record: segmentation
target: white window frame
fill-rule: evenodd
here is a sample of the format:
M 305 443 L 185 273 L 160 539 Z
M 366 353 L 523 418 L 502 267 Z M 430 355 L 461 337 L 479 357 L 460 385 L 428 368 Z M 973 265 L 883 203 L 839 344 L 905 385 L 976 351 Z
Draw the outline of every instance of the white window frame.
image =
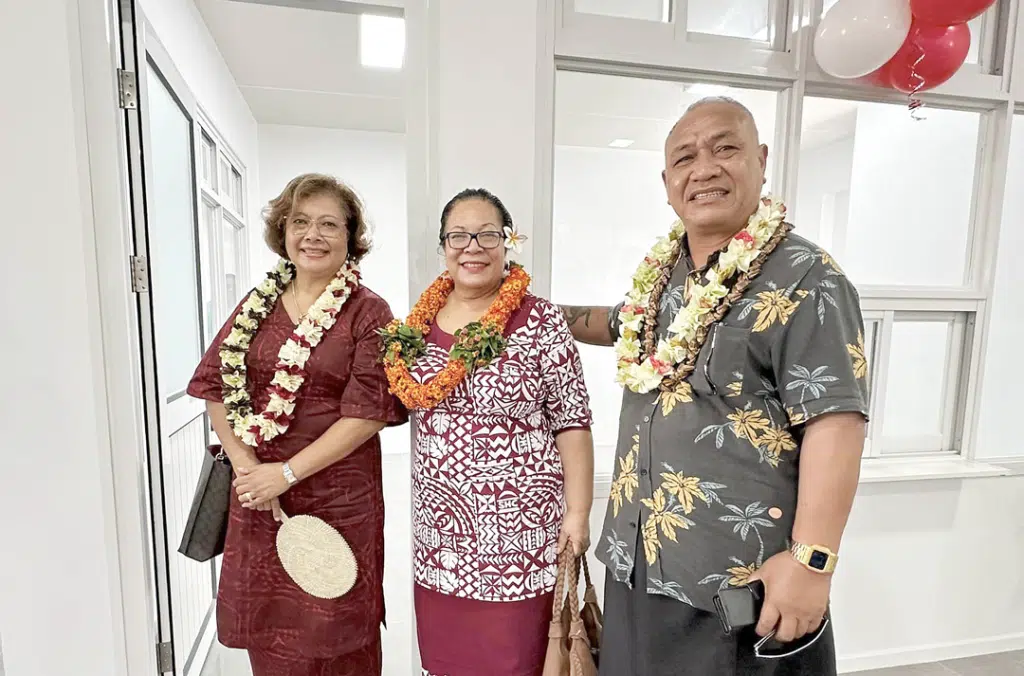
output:
M 866 452 L 865 469 L 888 467 L 903 460 L 917 466 L 931 465 L 933 476 L 951 474 L 951 460 L 961 465 L 954 475 L 989 475 L 982 463 L 975 463 L 978 413 L 990 301 L 993 289 L 995 255 L 1002 212 L 1009 139 L 1015 104 L 1024 104 L 1024 24 L 1016 22 L 1016 31 L 999 40 L 999 23 L 1014 24 L 1024 0 L 999 0 L 998 10 L 983 21 L 977 68 L 965 67 L 943 85 L 918 97 L 929 107 L 974 111 L 981 115 L 964 280 L 956 287 L 863 286 L 859 288 L 866 321 L 879 320 L 872 388 L 872 439 Z M 774 0 L 768 43 L 686 32 L 686 0 L 674 0 L 666 23 L 575 12 L 573 0 L 544 0 L 555 22 L 554 36 L 547 36 L 552 63 L 542 62 L 538 80 L 544 84 L 538 109 L 544 114 L 538 125 L 538 223 L 535 284 L 541 294 L 551 291 L 551 216 L 553 209 L 554 76 L 557 70 L 717 84 L 779 91 L 775 139 L 773 191 L 785 197 L 797 194 L 802 108 L 806 95 L 907 105 L 907 95 L 833 78 L 822 72 L 813 59 L 812 45 L 824 0 Z M 940 445 L 944 451 L 931 453 L 909 451 L 935 446 L 934 440 L 888 440 L 881 438 L 885 383 L 893 320 L 905 317 L 938 320 L 954 316 L 967 318 L 956 326 L 950 345 L 950 367 L 943 396 L 945 430 Z M 887 478 L 889 469 L 874 472 L 880 481 Z M 903 465 L 895 473 L 907 473 Z
M 201 133 L 196 135 L 197 180 L 200 203 L 200 227 L 206 239 L 209 253 L 209 276 L 216 317 L 213 325 L 219 327 L 241 298 L 230 298 L 225 281 L 225 248 L 223 242 L 223 228 L 227 225 L 235 228 L 237 240 L 234 264 L 241 284 L 238 291 L 242 293 L 249 276 L 249 253 L 247 219 L 247 178 L 246 167 L 218 132 L 204 111 L 200 109 L 197 116 Z M 221 185 L 221 162 L 226 162 L 230 180 L 231 169 L 240 175 L 240 195 L 231 194 L 228 186 Z M 203 135 L 213 142 L 213 162 L 209 183 L 204 180 L 202 169 L 204 150 L 202 144 Z M 206 206 L 213 207 L 213 216 L 209 228 L 203 223 Z M 236 208 L 235 202 L 236 198 L 242 209 L 240 213 Z M 214 336 L 203 336 L 208 343 Z

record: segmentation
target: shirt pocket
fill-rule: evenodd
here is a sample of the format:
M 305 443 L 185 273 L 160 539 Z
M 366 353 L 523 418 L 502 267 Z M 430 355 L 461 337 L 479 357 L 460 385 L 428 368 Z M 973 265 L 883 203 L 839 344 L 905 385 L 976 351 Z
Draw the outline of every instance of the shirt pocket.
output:
M 732 391 L 736 383 L 742 383 L 748 371 L 749 347 L 751 332 L 749 328 L 736 327 L 716 324 L 712 328 L 698 356 L 694 372 L 690 379 L 692 390 L 707 396 L 725 396 L 738 393 Z

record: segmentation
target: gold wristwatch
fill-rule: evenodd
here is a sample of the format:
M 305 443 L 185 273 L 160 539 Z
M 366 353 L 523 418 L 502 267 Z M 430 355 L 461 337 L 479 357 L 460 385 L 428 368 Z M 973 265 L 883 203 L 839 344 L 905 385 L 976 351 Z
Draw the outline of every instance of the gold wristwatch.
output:
M 819 573 L 832 573 L 835 569 L 838 559 L 838 555 L 826 547 L 818 545 L 808 545 L 794 542 L 790 550 L 793 557 L 800 563 L 812 571 Z

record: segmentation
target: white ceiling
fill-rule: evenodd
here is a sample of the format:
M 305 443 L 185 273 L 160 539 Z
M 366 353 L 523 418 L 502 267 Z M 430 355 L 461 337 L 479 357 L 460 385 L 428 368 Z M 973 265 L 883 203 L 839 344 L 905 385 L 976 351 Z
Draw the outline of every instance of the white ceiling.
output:
M 363 68 L 359 60 L 359 15 L 261 4 L 252 0 L 195 0 L 205 20 L 258 123 L 400 132 L 404 130 L 403 78 L 401 71 Z M 739 99 L 752 110 L 764 142 L 773 147 L 778 94 L 774 92 L 561 71 L 556 79 L 555 140 L 560 145 L 606 148 L 615 139 L 632 139 L 630 150 L 662 150 L 665 135 L 688 105 L 704 95 L 719 94 Z M 856 103 L 818 98 L 805 104 L 802 146 L 820 145 L 852 133 Z M 691 4 L 691 10 L 711 2 L 720 4 L 724 0 L 702 0 Z M 717 15 L 740 20 L 737 11 Z M 377 0 L 377 4 L 399 5 L 397 0 Z M 731 11 L 740 0 L 727 0 Z
M 403 78 L 401 71 L 365 68 L 359 62 L 359 15 L 277 6 L 230 0 L 196 0 L 203 17 L 258 123 L 404 132 Z M 374 4 L 394 6 L 401 3 L 380 0 Z

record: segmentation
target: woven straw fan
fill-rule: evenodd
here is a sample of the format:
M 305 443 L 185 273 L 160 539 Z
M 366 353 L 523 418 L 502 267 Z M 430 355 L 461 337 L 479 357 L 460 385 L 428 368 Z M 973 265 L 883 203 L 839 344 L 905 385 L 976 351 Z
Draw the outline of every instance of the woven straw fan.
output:
M 289 517 L 282 511 L 280 517 L 282 522 L 276 537 L 276 549 L 283 567 L 290 577 L 303 591 L 317 598 L 332 599 L 344 596 L 354 585 L 358 575 L 358 565 L 350 546 L 339 532 L 320 518 L 308 515 Z

